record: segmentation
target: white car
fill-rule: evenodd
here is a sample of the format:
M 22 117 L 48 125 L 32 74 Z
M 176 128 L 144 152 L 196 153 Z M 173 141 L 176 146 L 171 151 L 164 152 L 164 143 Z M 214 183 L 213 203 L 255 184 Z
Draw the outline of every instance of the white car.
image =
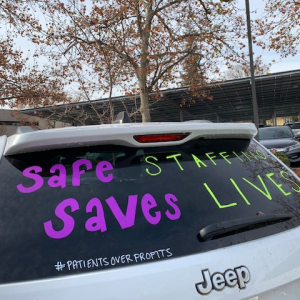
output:
M 268 299 L 273 300 L 300 299 L 300 182 L 296 175 L 253 138 L 257 133 L 253 124 L 182 123 L 119 124 L 65 128 L 23 133 L 0 139 L 0 300 L 58 300 L 62 299 L 83 300 L 145 300 L 162 299 L 166 300 L 219 299 Z

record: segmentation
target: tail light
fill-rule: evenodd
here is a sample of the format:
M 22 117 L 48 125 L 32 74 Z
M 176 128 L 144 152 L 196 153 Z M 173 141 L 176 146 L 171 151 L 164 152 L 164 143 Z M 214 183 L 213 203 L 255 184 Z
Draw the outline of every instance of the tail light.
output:
M 141 143 L 150 143 L 167 142 L 171 142 L 178 141 L 182 140 L 187 137 L 190 133 L 173 133 L 171 134 L 160 134 L 142 135 L 136 135 L 132 137 L 138 142 Z

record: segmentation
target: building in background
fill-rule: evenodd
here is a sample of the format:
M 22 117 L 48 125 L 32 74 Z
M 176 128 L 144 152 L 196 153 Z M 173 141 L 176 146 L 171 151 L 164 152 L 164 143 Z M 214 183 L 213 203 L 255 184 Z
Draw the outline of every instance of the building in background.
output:
M 52 128 L 57 128 L 61 127 L 70 126 L 70 124 L 58 121 L 45 119 L 39 117 L 31 116 L 26 115 L 13 110 L 8 110 L 0 109 L 0 136 L 5 135 L 9 136 L 15 134 L 17 127 L 22 126 L 29 126 L 33 128 L 38 130 Z
M 287 123 L 289 123 L 300 122 L 300 114 L 299 112 L 298 116 L 291 116 L 281 117 L 277 117 L 276 120 L 274 118 L 266 121 L 266 125 L 274 126 L 283 125 Z
M 173 122 L 195 120 L 209 120 L 213 122 L 253 122 L 252 90 L 250 78 L 237 79 L 211 83 L 202 89 L 208 97 L 196 97 L 185 87 L 163 90 L 159 93 L 160 99 L 157 101 L 157 93 L 149 94 L 150 98 L 149 103 L 152 122 Z M 300 69 L 283 72 L 259 76 L 255 77 L 258 106 L 259 119 L 261 125 L 283 125 L 284 122 L 296 121 L 300 119 Z M 37 116 L 54 121 L 66 122 L 76 126 L 105 124 L 109 110 L 109 99 L 97 99 L 99 100 L 68 103 L 52 106 L 22 110 L 21 113 L 30 116 Z M 139 95 L 134 96 L 121 96 L 111 98 L 115 116 L 122 111 L 127 111 L 130 117 L 132 122 L 141 122 L 141 117 L 139 112 L 140 102 Z

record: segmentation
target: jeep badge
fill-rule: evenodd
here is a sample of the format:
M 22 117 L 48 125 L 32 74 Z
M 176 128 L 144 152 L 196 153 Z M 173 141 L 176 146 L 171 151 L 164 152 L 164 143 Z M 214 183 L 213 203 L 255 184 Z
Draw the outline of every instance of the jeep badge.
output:
M 217 291 L 221 291 L 225 286 L 234 287 L 238 285 L 240 289 L 244 289 L 246 287 L 246 283 L 248 283 L 250 279 L 250 273 L 248 269 L 244 266 L 238 267 L 233 269 L 235 270 L 229 269 L 222 273 L 215 273 L 211 275 L 209 269 L 202 270 L 203 280 L 202 282 L 196 284 L 196 288 L 199 293 L 203 295 L 207 295 L 214 289 Z

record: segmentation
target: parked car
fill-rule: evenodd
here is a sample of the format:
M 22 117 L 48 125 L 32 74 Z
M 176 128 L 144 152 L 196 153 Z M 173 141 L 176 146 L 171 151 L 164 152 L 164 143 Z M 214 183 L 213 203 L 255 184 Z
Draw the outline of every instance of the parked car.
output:
M 300 144 L 298 140 L 298 134 L 296 137 L 289 126 L 273 126 L 275 127 L 261 128 L 259 130 L 259 135 L 260 143 L 268 149 L 277 151 L 285 154 L 289 159 L 291 163 L 296 163 L 300 162 Z
M 257 133 L 254 124 L 189 123 L 116 124 L 44 130 L 17 134 L 8 138 L 0 136 L 0 298 L 7 300 L 92 299 L 137 300 L 170 299 L 174 300 L 205 299 L 262 299 L 266 300 L 299 299 L 300 273 L 299 245 L 300 241 L 299 213 L 300 182 L 296 175 L 252 137 Z
M 293 123 L 286 123 L 285 125 L 290 127 L 295 135 L 300 133 L 300 122 L 295 122 Z

